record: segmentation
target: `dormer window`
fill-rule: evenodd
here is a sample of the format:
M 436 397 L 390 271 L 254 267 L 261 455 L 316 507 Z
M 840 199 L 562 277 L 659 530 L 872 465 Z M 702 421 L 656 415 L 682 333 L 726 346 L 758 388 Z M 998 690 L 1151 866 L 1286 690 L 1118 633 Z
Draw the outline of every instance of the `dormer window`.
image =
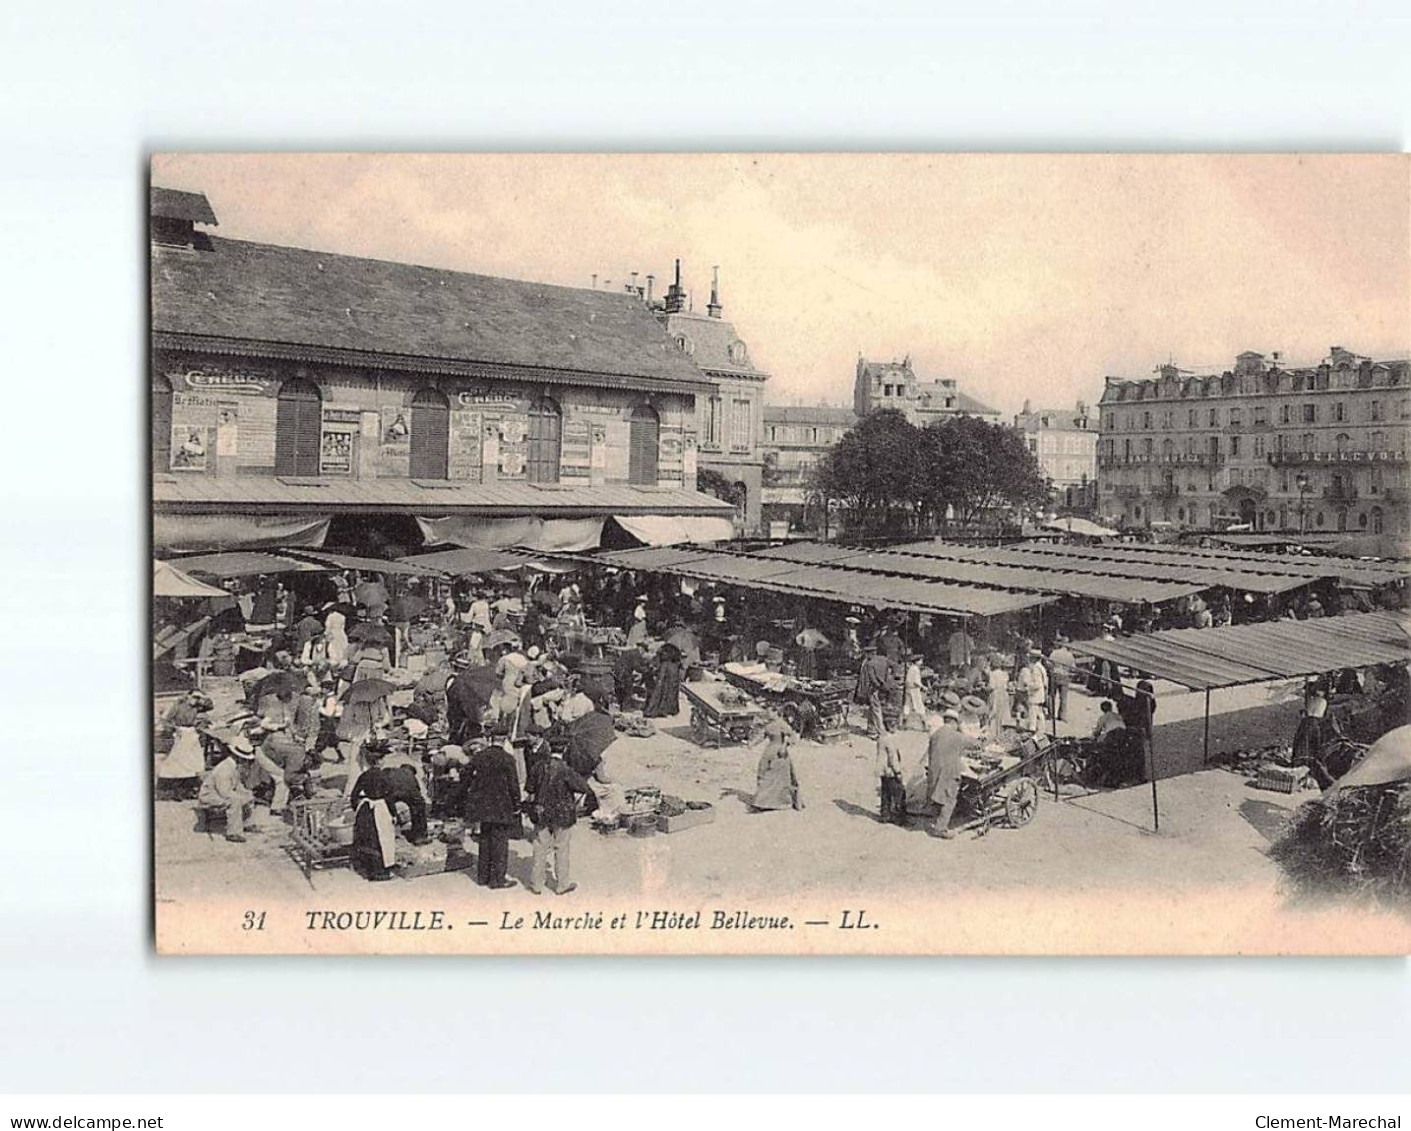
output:
M 690 338 L 684 335 L 677 335 L 675 339 L 676 345 L 679 351 L 689 356 L 694 353 L 694 343 Z
M 745 364 L 748 360 L 747 348 L 743 341 L 737 340 L 730 344 L 728 348 L 728 356 L 731 361 L 737 364 Z

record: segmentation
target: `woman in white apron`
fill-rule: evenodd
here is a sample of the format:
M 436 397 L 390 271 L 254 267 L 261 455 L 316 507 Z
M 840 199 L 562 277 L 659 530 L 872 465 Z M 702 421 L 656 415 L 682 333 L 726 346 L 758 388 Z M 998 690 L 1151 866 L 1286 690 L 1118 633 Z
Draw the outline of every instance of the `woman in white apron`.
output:
M 395 839 L 396 833 L 395 818 L 387 799 L 393 791 L 381 768 L 381 762 L 387 751 L 385 743 L 375 741 L 367 744 L 362 751 L 362 758 L 369 768 L 359 776 L 349 796 L 354 808 L 354 832 L 352 850 L 352 863 L 355 870 L 369 880 L 379 881 L 391 878 L 389 870 L 396 862 Z
M 211 702 L 202 692 L 192 692 L 176 702 L 163 717 L 162 726 L 173 734 L 171 750 L 158 762 L 157 775 L 160 789 L 167 795 L 178 796 L 189 793 L 194 797 L 206 768 L 204 749 L 199 728 L 205 720 L 205 711 L 209 710 Z

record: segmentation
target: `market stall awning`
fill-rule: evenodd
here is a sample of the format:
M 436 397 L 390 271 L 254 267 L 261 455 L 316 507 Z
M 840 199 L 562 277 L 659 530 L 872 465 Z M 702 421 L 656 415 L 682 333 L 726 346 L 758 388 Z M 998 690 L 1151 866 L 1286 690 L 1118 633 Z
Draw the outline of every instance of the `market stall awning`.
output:
M 188 573 L 221 579 L 255 575 L 271 575 L 296 572 L 325 572 L 328 567 L 273 553 L 258 551 L 228 551 L 224 552 L 187 556 L 176 560 L 178 567 Z
M 153 595 L 157 597 L 176 598 L 193 598 L 224 597 L 228 595 L 225 590 L 200 581 L 168 562 L 157 560 L 153 561 Z
M 596 548 L 601 545 L 604 517 L 548 517 L 533 515 L 494 517 L 465 514 L 455 514 L 439 517 L 415 516 L 426 545 L 451 544 L 469 548 L 502 550 L 521 548 L 541 552 L 579 552 Z
M 426 563 L 409 558 L 390 560 L 319 551 L 299 551 L 291 551 L 290 555 L 330 570 L 352 570 L 402 576 L 438 576 L 444 572 Z
M 833 557 L 825 563 L 844 569 L 923 578 L 1015 590 L 1083 597 L 1126 603 L 1150 602 L 1154 604 L 1201 592 L 1208 585 L 1197 583 L 1094 575 L 1090 573 L 996 565 L 978 559 L 952 560 L 921 556 L 890 550 L 863 550 Z
M 734 536 L 734 526 L 730 518 L 714 516 L 626 514 L 616 514 L 612 517 L 629 535 L 648 546 L 667 546 L 683 544 L 704 544 L 728 541 Z
M 891 576 L 809 564 L 755 554 L 727 553 L 681 547 L 658 547 L 595 554 L 591 561 L 627 570 L 666 574 L 769 592 L 785 593 L 856 605 L 959 616 L 992 616 L 1036 607 L 1057 599 L 1053 596 L 949 584 L 929 580 Z
M 632 549 L 606 552 L 595 555 L 587 560 L 594 563 L 599 563 L 630 571 L 656 572 L 687 562 L 713 556 L 711 551 L 688 547 L 644 547 Z
M 401 559 L 403 563 L 457 576 L 461 576 L 516 569 L 527 564 L 530 560 L 524 555 L 513 551 L 470 547 L 452 549 L 408 556 Z
M 1302 621 L 1284 620 L 1208 629 L 1180 629 L 1108 640 L 1100 639 L 1071 643 L 1074 652 L 1103 658 L 1199 690 L 1319 674 L 1338 669 L 1411 661 L 1411 619 L 1394 613 L 1367 613 Z

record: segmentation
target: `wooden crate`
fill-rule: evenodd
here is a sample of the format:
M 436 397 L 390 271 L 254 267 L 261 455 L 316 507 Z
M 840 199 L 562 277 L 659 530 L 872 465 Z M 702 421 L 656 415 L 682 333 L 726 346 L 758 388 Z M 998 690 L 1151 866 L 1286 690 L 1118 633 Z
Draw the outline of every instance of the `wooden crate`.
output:
M 670 833 L 684 830 L 705 824 L 713 823 L 717 812 L 713 806 L 709 806 L 703 809 L 687 809 L 684 813 L 668 816 L 660 814 L 657 818 L 657 830 L 664 833 Z

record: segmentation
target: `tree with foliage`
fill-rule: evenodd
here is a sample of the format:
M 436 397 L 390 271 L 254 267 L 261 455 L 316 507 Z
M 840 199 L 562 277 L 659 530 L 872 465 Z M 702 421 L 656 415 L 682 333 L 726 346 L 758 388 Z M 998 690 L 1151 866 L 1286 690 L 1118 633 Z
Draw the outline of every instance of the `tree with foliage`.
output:
M 1049 486 L 1034 456 L 1017 430 L 973 416 L 959 415 L 931 424 L 921 431 L 919 445 L 921 473 L 917 501 L 924 514 L 942 520 L 948 511 L 960 522 L 969 523 L 990 512 L 1040 507 L 1048 498 Z
M 842 500 L 859 523 L 868 528 L 885 530 L 909 522 L 915 508 L 919 470 L 919 432 L 899 411 L 887 409 L 868 414 L 843 436 L 819 464 L 817 479 L 818 491 L 826 498 Z

